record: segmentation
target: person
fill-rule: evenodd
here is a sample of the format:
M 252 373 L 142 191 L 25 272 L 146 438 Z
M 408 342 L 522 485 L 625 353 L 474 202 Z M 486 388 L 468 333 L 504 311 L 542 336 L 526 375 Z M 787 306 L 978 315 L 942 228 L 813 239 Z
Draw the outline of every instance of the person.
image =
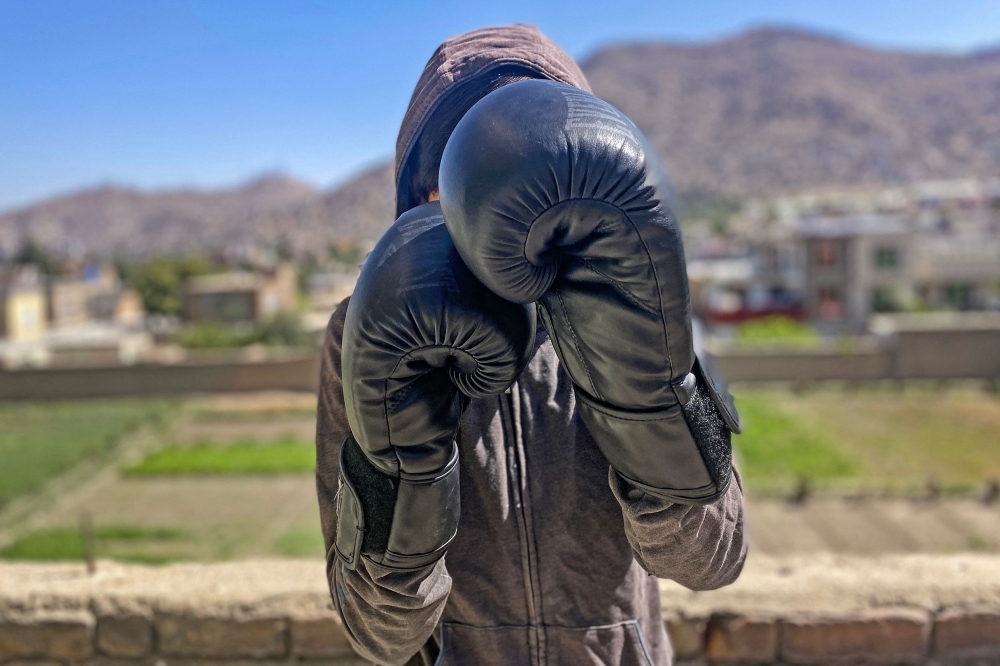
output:
M 661 616 L 658 576 L 698 591 L 719 588 L 737 579 L 746 557 L 741 483 L 729 457 L 729 431 L 739 431 L 734 409 L 692 348 L 683 255 L 676 224 L 656 200 L 656 187 L 621 176 L 652 164 L 638 132 L 618 111 L 594 98 L 578 65 L 533 26 L 517 25 L 479 30 L 449 39 L 434 52 L 418 82 L 399 131 L 396 154 L 397 222 L 367 260 L 354 296 L 338 306 L 325 333 L 318 408 L 316 480 L 332 598 L 355 652 L 377 664 L 670 664 L 673 657 Z M 561 217 L 528 239 L 525 226 L 500 218 L 554 195 L 537 192 L 564 167 L 515 162 L 542 145 L 588 163 L 565 182 L 584 182 L 603 169 L 615 177 L 580 199 L 590 210 L 563 208 Z M 434 348 L 458 345 L 475 330 L 477 349 L 451 350 L 447 359 L 426 357 L 405 381 L 396 379 L 401 361 L 412 361 L 416 342 L 399 343 L 400 331 L 428 320 L 435 332 L 412 332 L 415 338 L 438 335 L 443 326 L 463 329 Z M 402 469 L 424 454 L 436 460 L 432 486 L 447 481 L 447 489 L 414 501 Z M 508 350 L 478 394 L 454 378 L 484 371 L 473 358 L 490 345 Z M 489 263 L 511 244 L 536 245 L 535 263 L 503 268 Z M 602 197 L 627 210 L 649 247 L 636 246 L 634 232 L 591 204 Z M 556 252 L 564 253 L 543 283 L 504 283 L 505 275 L 534 270 Z M 650 278 L 647 264 L 624 260 L 625 252 L 652 255 L 660 301 L 649 306 L 638 301 Z M 407 296 L 416 266 L 436 272 L 431 294 Z M 636 269 L 630 276 L 612 275 L 601 285 L 564 267 L 585 264 L 598 273 Z M 390 389 L 404 387 L 391 397 L 392 409 L 372 412 L 371 388 Z M 611 158 L 590 145 L 616 132 L 623 133 Z M 397 433 L 414 432 L 443 410 L 437 431 L 408 440 Z M 447 375 L 455 382 L 429 392 L 420 380 Z M 592 243 L 570 227 L 589 216 L 605 219 L 586 228 Z M 392 320 L 393 335 L 373 331 L 399 315 L 412 325 Z M 636 276 L 632 293 L 612 290 Z M 537 334 L 533 306 L 513 306 L 538 301 Z M 668 411 L 670 420 L 643 416 Z M 548 128 L 549 108 L 560 114 Z M 388 495 L 372 490 L 382 479 Z M 475 326 L 466 321 L 478 306 Z M 502 259 L 523 263 L 524 255 Z

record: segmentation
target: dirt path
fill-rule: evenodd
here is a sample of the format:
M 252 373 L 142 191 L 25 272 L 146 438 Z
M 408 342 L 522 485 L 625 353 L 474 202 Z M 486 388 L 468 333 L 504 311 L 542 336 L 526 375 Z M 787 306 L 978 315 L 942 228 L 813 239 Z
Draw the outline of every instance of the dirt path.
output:
M 749 529 L 752 547 L 764 554 L 775 556 L 815 553 L 870 555 L 915 553 L 1000 552 L 1000 504 L 987 505 L 972 498 L 948 498 L 930 502 L 925 500 L 876 498 L 863 500 L 818 496 L 799 506 L 780 499 L 750 499 L 748 503 Z
M 284 533 L 319 531 L 313 476 L 306 474 L 266 476 L 151 478 L 120 478 L 108 470 L 87 485 L 33 518 L 33 527 L 75 526 L 80 510 L 90 511 L 96 525 L 122 525 L 180 529 L 187 535 L 184 540 L 156 547 L 167 548 L 172 558 L 224 559 L 275 554 L 274 544 Z M 894 554 L 982 552 L 1000 553 L 1000 505 L 985 505 L 974 499 L 946 498 L 934 502 L 906 499 L 872 499 L 863 501 L 819 496 L 799 506 L 780 499 L 749 499 L 747 513 L 752 551 L 767 556 L 811 555 L 820 553 L 867 556 Z
M 202 442 L 225 443 L 243 440 L 268 441 L 291 439 L 312 443 L 316 435 L 315 417 L 263 418 L 250 416 L 242 419 L 224 420 L 209 420 L 193 419 L 175 428 L 174 440 L 178 443 L 195 444 Z

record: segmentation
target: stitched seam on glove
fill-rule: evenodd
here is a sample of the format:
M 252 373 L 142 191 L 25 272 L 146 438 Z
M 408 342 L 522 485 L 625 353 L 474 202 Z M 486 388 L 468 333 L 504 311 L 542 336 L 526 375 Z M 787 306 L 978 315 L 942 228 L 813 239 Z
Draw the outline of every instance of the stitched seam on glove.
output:
M 597 389 L 585 357 L 580 348 L 579 340 L 571 324 L 565 304 L 561 293 L 557 289 L 555 293 L 559 302 L 566 325 L 569 330 L 579 359 L 582 364 L 587 376 L 591 389 L 595 394 L 598 399 L 604 400 L 604 398 Z
M 386 549 L 386 554 L 390 555 L 393 559 L 404 561 L 420 561 L 439 554 L 443 554 L 448 548 L 454 539 L 453 536 L 447 543 L 427 553 L 413 554 L 403 554 L 395 552 L 390 549 Z M 383 563 L 381 566 L 388 568 L 392 568 Z M 401 571 L 406 569 L 397 569 Z
M 668 372 L 669 376 L 673 376 L 674 372 L 674 366 L 671 353 L 671 347 L 666 317 L 665 313 L 662 306 L 663 302 L 662 291 L 660 285 L 660 280 L 657 269 L 645 240 L 639 230 L 638 226 L 634 223 L 629 215 L 623 211 L 626 219 L 632 225 L 635 232 L 646 253 L 650 263 L 656 288 L 658 301 L 660 304 L 660 317 L 663 328 L 664 339 L 666 344 L 666 354 L 668 366 Z
M 390 414 L 389 397 L 389 378 L 384 379 L 383 402 L 384 407 L 383 411 L 385 422 L 387 444 L 392 452 L 397 472 L 399 468 L 399 462 L 398 458 L 395 454 L 395 449 L 391 436 L 392 430 L 389 418 Z
M 661 316 L 661 313 L 654 310 L 642 303 L 617 280 L 597 269 L 587 258 L 579 257 L 578 259 L 588 267 L 592 271 L 609 282 L 619 290 L 630 302 L 643 311 L 654 316 Z
M 638 490 L 651 497 L 670 502 L 687 505 L 704 505 L 714 503 L 727 492 L 730 484 L 728 480 L 721 485 L 714 483 L 696 488 L 658 488 L 626 476 L 616 471 L 624 480 Z
M 651 422 L 669 420 L 674 420 L 684 412 L 680 403 L 663 407 L 652 411 L 644 411 L 630 410 L 612 405 L 598 403 L 594 398 L 578 392 L 577 395 L 581 404 L 595 411 L 612 418 L 625 421 L 646 422 Z
M 386 407 L 389 414 L 394 413 L 399 404 L 406 398 L 413 388 L 413 384 L 409 384 L 395 391 L 391 399 L 387 396 L 386 403 Z M 386 390 L 388 393 L 388 388 Z
M 662 421 L 673 421 L 683 416 L 683 412 L 679 410 L 676 415 L 651 418 L 630 418 L 621 416 L 604 411 L 598 408 L 592 407 L 592 409 L 612 419 L 628 422 L 643 423 L 648 423 Z

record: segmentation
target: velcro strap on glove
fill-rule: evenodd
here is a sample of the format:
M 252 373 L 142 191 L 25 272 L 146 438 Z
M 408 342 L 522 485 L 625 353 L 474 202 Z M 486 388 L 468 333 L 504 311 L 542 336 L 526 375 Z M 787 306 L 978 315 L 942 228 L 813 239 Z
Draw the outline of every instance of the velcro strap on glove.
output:
M 696 362 L 692 372 L 675 385 L 678 404 L 660 410 L 640 412 L 620 409 L 595 400 L 581 391 L 576 392 L 581 416 L 598 445 L 618 474 L 636 487 L 654 496 L 678 503 L 701 505 L 713 502 L 727 491 L 732 475 L 731 432 L 739 425 L 724 406 L 723 399 L 703 374 L 700 364 Z
M 441 558 L 456 534 L 460 515 L 458 460 L 457 446 L 453 446 L 452 455 L 443 469 L 420 475 L 401 473 L 396 478 L 384 474 L 369 461 L 353 438 L 349 436 L 342 445 L 340 465 L 340 488 L 337 500 L 338 521 L 335 542 L 336 553 L 348 569 L 354 570 L 362 556 L 385 568 L 400 570 L 411 570 L 431 564 Z

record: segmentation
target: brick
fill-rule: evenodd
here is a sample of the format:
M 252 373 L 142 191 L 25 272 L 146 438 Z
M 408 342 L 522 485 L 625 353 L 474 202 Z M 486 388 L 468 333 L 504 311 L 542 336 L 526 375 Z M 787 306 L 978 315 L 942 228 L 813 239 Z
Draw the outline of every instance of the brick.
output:
M 290 625 L 292 656 L 314 658 L 344 656 L 353 654 L 353 650 L 348 642 L 344 628 L 339 618 L 335 616 L 307 619 L 292 619 Z
M 139 657 L 151 654 L 153 650 L 153 625 L 149 619 L 140 615 L 127 615 L 123 616 L 103 616 L 98 618 L 97 625 L 97 650 L 101 653 L 109 656 L 122 657 Z
M 664 623 L 676 658 L 681 660 L 698 658 L 703 654 L 707 624 L 706 619 L 694 619 L 679 617 L 671 617 Z
M 776 621 L 764 618 L 751 618 L 740 616 L 718 616 L 712 618 L 707 627 L 705 645 L 705 656 L 709 661 L 728 663 L 771 663 L 777 658 L 779 643 L 779 627 Z
M 296 657 L 304 657 L 312 659 L 327 657 L 338 657 L 354 653 L 344 631 L 344 626 L 335 614 L 321 618 L 299 619 L 293 618 L 290 626 L 292 638 L 292 655 Z
M 934 654 L 943 657 L 1000 657 L 1000 609 L 994 608 L 953 609 L 942 612 L 936 619 L 934 629 Z
M 158 651 L 164 655 L 198 657 L 229 658 L 240 657 L 261 658 L 286 656 L 288 651 L 285 619 L 233 619 L 197 617 L 182 615 L 162 615 L 155 618 L 155 626 L 158 637 Z
M 834 617 L 812 617 L 785 620 L 782 627 L 781 655 L 784 661 L 795 664 L 828 664 L 862 662 L 873 664 L 921 663 L 927 656 L 931 629 L 931 619 L 928 613 L 913 609 L 879 609 L 848 616 Z
M 93 652 L 93 615 L 85 612 L 62 612 L 58 613 L 41 613 L 23 617 L 11 617 L 0 620 L 0 661 L 17 658 L 81 659 L 91 656 Z

